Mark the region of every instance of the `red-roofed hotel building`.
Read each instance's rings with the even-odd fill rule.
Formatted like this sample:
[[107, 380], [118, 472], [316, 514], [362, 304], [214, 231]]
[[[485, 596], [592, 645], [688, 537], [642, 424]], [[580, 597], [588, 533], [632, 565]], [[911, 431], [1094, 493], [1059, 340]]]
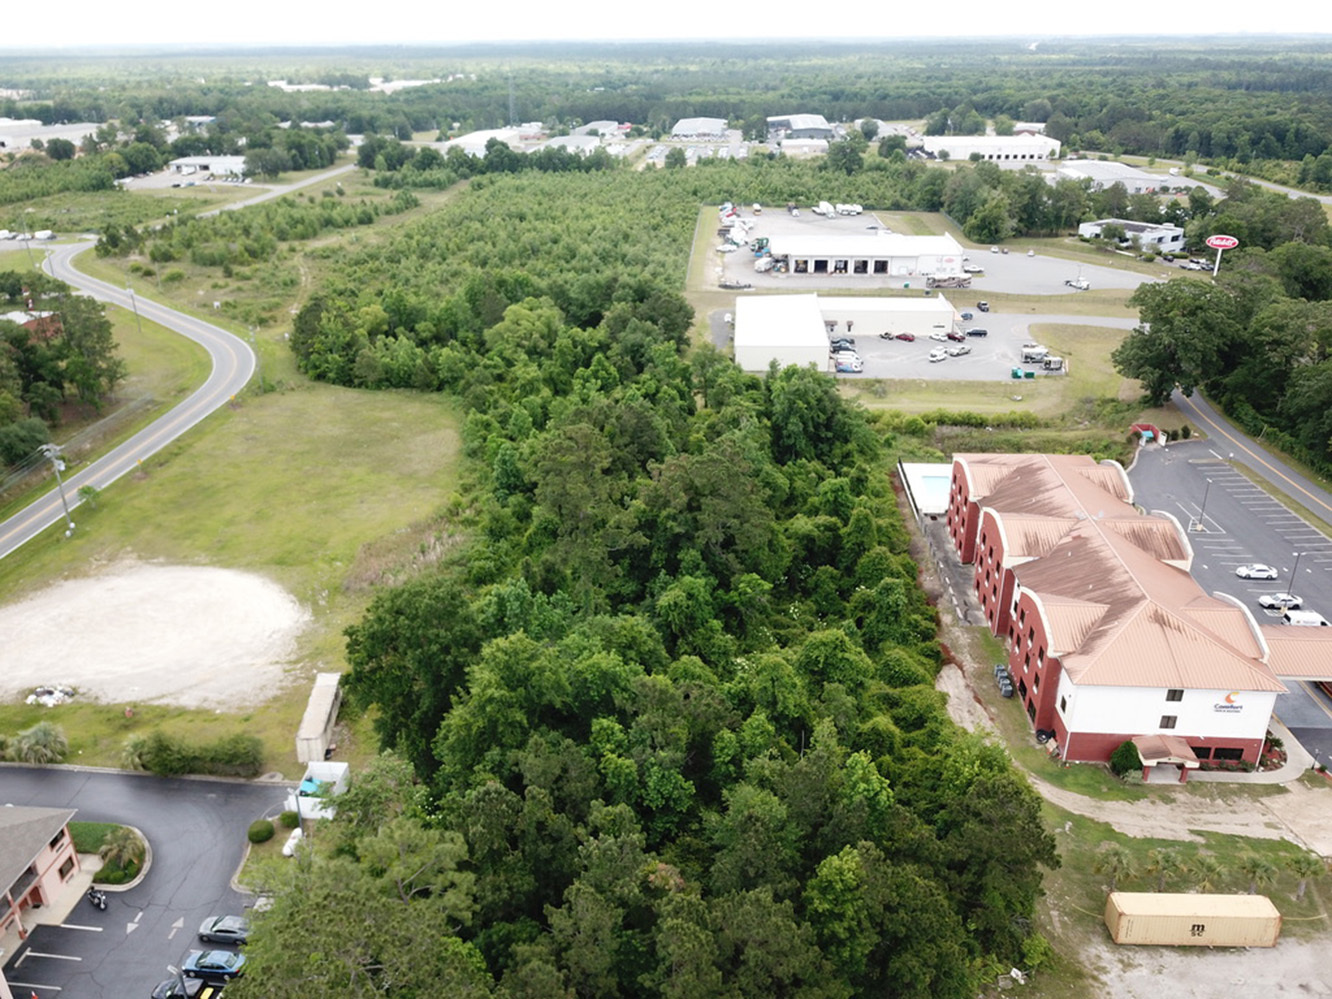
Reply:
[[1006, 641], [1013, 684], [1034, 729], [1050, 732], [1060, 755], [1069, 761], [1105, 761], [1122, 742], [1140, 736], [1160, 737], [1171, 748], [1170, 761], [1196, 768], [1198, 761], [1257, 761], [1281, 683], [1268, 665], [1269, 649], [1261, 629], [1246, 607], [1226, 595], [1207, 596], [1188, 573], [1194, 553], [1179, 522], [1166, 515], [1143, 516], [1132, 504], [1132, 488], [1121, 465], [1084, 456], [975, 454], [954, 456], [946, 526], [962, 563], [974, 563], [973, 589], [993, 633]]

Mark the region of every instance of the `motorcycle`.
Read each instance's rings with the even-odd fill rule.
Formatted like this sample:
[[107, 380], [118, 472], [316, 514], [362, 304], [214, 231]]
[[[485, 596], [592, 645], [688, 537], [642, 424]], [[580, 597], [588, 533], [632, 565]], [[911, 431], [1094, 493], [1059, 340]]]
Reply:
[[88, 890], [87, 895], [89, 902], [96, 908], [104, 912], [107, 907], [107, 898], [105, 892], [94, 887]]

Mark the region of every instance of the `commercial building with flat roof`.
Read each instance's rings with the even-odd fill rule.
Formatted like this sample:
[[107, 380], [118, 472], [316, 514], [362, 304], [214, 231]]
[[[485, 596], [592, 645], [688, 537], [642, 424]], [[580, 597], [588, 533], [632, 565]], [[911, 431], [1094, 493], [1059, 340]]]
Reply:
[[1042, 162], [1058, 158], [1061, 147], [1059, 141], [1042, 135], [1026, 134], [1017, 134], [1010, 136], [924, 136], [923, 148], [936, 157], [945, 152], [950, 160], [969, 160], [975, 153], [982, 160], [1014, 165]]
[[811, 139], [831, 139], [834, 135], [834, 129], [821, 114], [792, 114], [790, 115], [768, 116], [767, 123], [769, 131], [785, 137]]
[[1170, 178], [1147, 173], [1122, 163], [1092, 160], [1067, 160], [1055, 171], [1058, 178], [1090, 181], [1092, 189], [1098, 191], [1118, 183], [1122, 184], [1129, 194], [1154, 193], [1164, 184], [1168, 184]]
[[716, 118], [696, 117], [681, 119], [673, 126], [671, 136], [676, 139], [701, 139], [705, 138], [720, 139], [725, 137], [727, 130], [727, 123], [726, 119]]
[[1080, 236], [1091, 238], [1100, 237], [1106, 226], [1114, 225], [1124, 229], [1124, 243], [1132, 242], [1135, 237], [1138, 245], [1144, 249], [1154, 249], [1160, 252], [1175, 252], [1184, 250], [1185, 240], [1184, 231], [1182, 227], [1164, 223], [1151, 223], [1120, 219], [1102, 219], [1080, 224], [1078, 230]]
[[962, 276], [962, 248], [951, 235], [933, 236], [913, 236], [897, 234], [851, 235], [790, 234], [772, 236], [769, 247], [773, 258], [787, 258], [792, 275], [850, 275], [908, 277], [915, 275]]

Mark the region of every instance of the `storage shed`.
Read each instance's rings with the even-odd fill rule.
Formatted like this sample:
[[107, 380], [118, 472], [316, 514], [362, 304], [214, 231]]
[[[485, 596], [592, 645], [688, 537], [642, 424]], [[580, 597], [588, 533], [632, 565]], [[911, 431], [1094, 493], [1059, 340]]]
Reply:
[[1111, 892], [1108, 896], [1104, 919], [1114, 941], [1120, 944], [1225, 947], [1272, 947], [1278, 942], [1282, 916], [1267, 896], [1242, 894], [1230, 895], [1211, 894]]
[[340, 673], [322, 672], [317, 674], [296, 739], [297, 760], [304, 763], [324, 760], [330, 747], [333, 729], [336, 722], [342, 695], [339, 684]]
[[737, 299], [735, 310], [735, 361], [743, 370], [759, 372], [765, 371], [774, 359], [780, 367], [815, 365], [818, 370], [827, 370], [829, 363], [829, 339], [816, 294], [792, 295], [743, 296]]

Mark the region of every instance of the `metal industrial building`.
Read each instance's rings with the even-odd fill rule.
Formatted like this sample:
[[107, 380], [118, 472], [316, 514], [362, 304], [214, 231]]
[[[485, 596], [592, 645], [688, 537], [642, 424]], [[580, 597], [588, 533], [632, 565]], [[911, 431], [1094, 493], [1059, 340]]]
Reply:
[[831, 139], [834, 135], [834, 129], [821, 114], [793, 114], [792, 115], [770, 116], [766, 119], [769, 133], [776, 133], [778, 138], [817, 139]]
[[1090, 180], [1092, 189], [1098, 191], [1118, 183], [1123, 184], [1128, 194], [1155, 193], [1162, 184], [1168, 184], [1170, 178], [1150, 174], [1122, 163], [1090, 160], [1070, 160], [1064, 162], [1055, 173], [1059, 179]]
[[875, 335], [884, 332], [910, 332], [923, 337], [934, 331], [951, 329], [956, 317], [953, 305], [941, 295], [924, 298], [902, 297], [820, 297], [815, 294], [744, 296], [736, 299], [734, 339], [736, 363], [746, 371], [765, 371], [774, 359], [781, 367], [815, 365], [820, 371], [829, 369], [829, 332]]
[[1094, 238], [1101, 236], [1103, 229], [1109, 225], [1116, 225], [1122, 228], [1125, 234], [1125, 242], [1130, 242], [1136, 236], [1138, 245], [1144, 249], [1154, 249], [1160, 252], [1178, 252], [1184, 249], [1185, 235], [1182, 227], [1161, 223], [1149, 223], [1113, 218], [1079, 224], [1078, 233], [1081, 237]]
[[869, 277], [962, 276], [962, 248], [952, 236], [914, 236], [882, 233], [877, 235], [773, 235], [768, 248], [774, 258], [787, 258], [789, 273], [795, 275], [861, 275]]
[[672, 129], [671, 135], [672, 139], [715, 139], [719, 140], [725, 138], [727, 130], [727, 120], [719, 118], [694, 117], [679, 120]]
[[1061, 146], [1060, 142], [1044, 135], [1017, 134], [1010, 136], [924, 136], [923, 148], [936, 157], [945, 152], [950, 160], [967, 160], [977, 153], [982, 160], [1018, 165], [1047, 161], [1059, 157]]

